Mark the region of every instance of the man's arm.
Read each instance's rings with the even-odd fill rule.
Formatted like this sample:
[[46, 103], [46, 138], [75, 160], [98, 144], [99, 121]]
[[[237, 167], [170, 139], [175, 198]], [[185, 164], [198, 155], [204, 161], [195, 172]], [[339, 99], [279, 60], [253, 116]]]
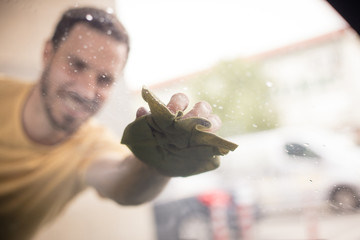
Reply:
[[[86, 176], [86, 181], [88, 185], [92, 186], [104, 197], [110, 198], [123, 205], [137, 205], [154, 199], [163, 189], [169, 181], [170, 177], [162, 175], [154, 168], [137, 159], [134, 155], [132, 155], [122, 160], [117, 156], [108, 156], [100, 160], [96, 161], [87, 169]], [[221, 122], [218, 116], [212, 114], [211, 106], [205, 102], [198, 102], [183, 118], [196, 117], [202, 117], [208, 119], [212, 124], [210, 131], [215, 131], [220, 128]], [[170, 111], [175, 113], [179, 110], [183, 111], [187, 108], [189, 101], [186, 95], [179, 93], [172, 96], [167, 106]], [[143, 108], [139, 108], [136, 114], [137, 118], [142, 116], [148, 114], [147, 110]]]
[[115, 156], [109, 156], [105, 159], [94, 162], [87, 170], [85, 178], [87, 184], [93, 187], [104, 197], [112, 199], [122, 205], [138, 205], [154, 199], [163, 189], [170, 179], [171, 178], [160, 174], [156, 170], [137, 159], [134, 155], [129, 155], [128, 157], [122, 160]]

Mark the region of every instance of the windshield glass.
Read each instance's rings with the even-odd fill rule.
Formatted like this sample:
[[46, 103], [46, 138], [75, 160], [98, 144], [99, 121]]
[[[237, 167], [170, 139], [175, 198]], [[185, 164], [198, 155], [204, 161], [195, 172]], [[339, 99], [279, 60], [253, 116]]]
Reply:
[[[117, 60], [104, 64], [102, 80], [116, 79], [107, 99], [95, 119], [114, 133], [120, 139], [126, 126], [136, 118], [136, 112], [139, 107], [148, 106], [141, 96], [141, 89], [144, 85], [166, 104], [174, 93], [183, 92], [190, 98], [189, 109], [198, 101], [207, 101], [215, 114], [221, 118], [222, 128], [215, 133], [240, 145], [236, 150], [221, 158], [220, 167], [215, 170], [194, 176], [173, 178], [156, 199], [140, 206], [120, 206], [98, 194], [93, 188], [88, 188], [72, 201], [62, 214], [39, 232], [35, 240], [56, 239], [145, 239], [149, 240], [190, 239], [205, 240], [268, 239], [353, 239], [360, 236], [360, 231], [352, 226], [360, 219], [360, 113], [357, 109], [360, 87], [360, 37], [327, 1], [319, 0], [274, 1], [252, 0], [197, 0], [191, 1], [139, 0], [75, 1], [51, 2], [39, 0], [25, 1], [4, 1], [0, 3], [0, 75], [7, 75], [33, 82], [41, 76], [46, 65], [45, 43], [52, 34], [62, 12], [69, 7], [80, 7], [93, 4], [117, 16], [125, 27], [130, 40], [130, 48], [127, 61]], [[83, 62], [69, 54], [64, 66], [84, 68], [99, 60], [99, 55]], [[125, 69], [113, 75], [107, 73], [117, 70], [113, 62]], [[67, 110], [79, 118], [84, 117], [69, 106]], [[71, 96], [77, 103], [82, 101], [76, 96]], [[89, 22], [94, 16], [87, 16]], [[56, 97], [61, 98], [61, 90]], [[91, 46], [86, 44], [81, 49]]]

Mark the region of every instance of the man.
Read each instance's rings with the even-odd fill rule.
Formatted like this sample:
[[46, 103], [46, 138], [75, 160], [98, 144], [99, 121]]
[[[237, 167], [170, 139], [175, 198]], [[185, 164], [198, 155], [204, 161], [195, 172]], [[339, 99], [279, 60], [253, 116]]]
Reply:
[[[125, 67], [129, 51], [129, 42], [127, 33], [119, 21], [112, 15], [102, 10], [91, 8], [74, 8], [64, 13], [51, 40], [46, 43], [43, 55], [44, 70], [39, 81], [34, 84], [27, 84], [3, 77], [0, 81], [0, 239], [30, 239], [43, 224], [55, 218], [74, 197], [88, 186], [94, 187], [101, 196], [109, 198], [123, 205], [136, 205], [154, 199], [172, 177], [163, 174], [158, 169], [135, 157], [125, 146], [120, 144], [107, 130], [96, 124], [92, 118], [104, 104], [114, 83]], [[219, 118], [211, 113], [211, 106], [205, 102], [199, 102], [182, 118], [201, 117], [211, 122], [211, 131], [217, 130], [221, 124]], [[167, 106], [170, 112], [174, 113], [187, 108], [188, 100], [184, 94], [174, 94]], [[135, 115], [139, 119], [144, 116], [151, 116], [143, 107]], [[215, 166], [202, 171], [212, 170]]]

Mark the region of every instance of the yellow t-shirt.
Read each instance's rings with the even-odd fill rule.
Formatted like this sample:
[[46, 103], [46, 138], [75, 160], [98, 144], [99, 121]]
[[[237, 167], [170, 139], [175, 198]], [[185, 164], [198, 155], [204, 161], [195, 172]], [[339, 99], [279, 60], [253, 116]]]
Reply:
[[90, 121], [83, 126], [67, 141], [54, 146], [45, 146], [32, 142], [24, 132], [21, 121], [22, 107], [33, 85], [29, 83], [23, 83], [0, 76], [0, 240], [30, 239], [40, 226], [57, 216], [63, 209], [80, 191], [84, 190], [86, 186], [83, 180], [84, 170], [89, 163], [104, 153], [117, 152], [125, 157], [129, 152], [109, 131], [97, 125], [94, 121]]

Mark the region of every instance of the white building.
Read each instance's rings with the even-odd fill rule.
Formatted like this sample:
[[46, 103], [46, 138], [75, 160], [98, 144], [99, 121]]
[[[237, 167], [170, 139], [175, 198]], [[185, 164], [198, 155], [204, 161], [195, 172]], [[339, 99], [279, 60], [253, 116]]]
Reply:
[[[266, 84], [271, 89], [272, 98], [279, 116], [279, 125], [318, 125], [337, 128], [344, 124], [354, 123], [358, 118], [360, 121], [360, 113], [355, 106], [359, 102], [360, 84], [360, 45], [359, 37], [351, 28], [344, 28], [333, 32], [266, 52], [246, 58], [245, 61], [259, 61], [262, 67], [263, 74], [266, 78]], [[174, 92], [187, 92], [191, 84], [190, 79], [200, 72], [170, 80], [150, 87], [165, 103]]]

